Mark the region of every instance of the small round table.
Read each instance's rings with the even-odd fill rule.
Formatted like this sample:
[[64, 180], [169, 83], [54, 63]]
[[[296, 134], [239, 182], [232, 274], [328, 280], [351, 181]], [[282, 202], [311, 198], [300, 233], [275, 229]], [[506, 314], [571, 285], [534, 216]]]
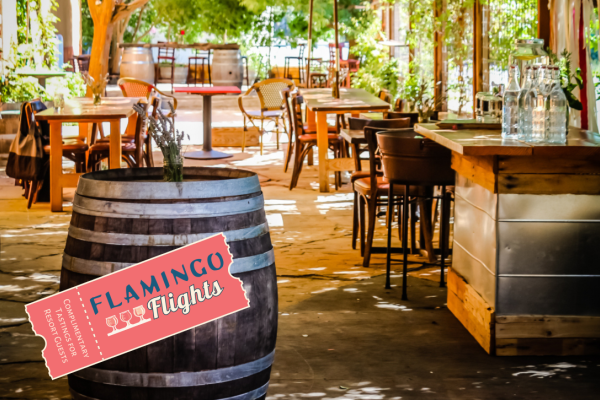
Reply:
[[199, 151], [185, 153], [184, 157], [189, 159], [208, 160], [220, 159], [232, 157], [234, 155], [213, 150], [212, 145], [212, 96], [218, 95], [235, 94], [241, 94], [240, 88], [233, 86], [215, 86], [211, 87], [181, 87], [175, 88], [175, 93], [184, 93], [197, 94], [203, 96], [203, 149]]

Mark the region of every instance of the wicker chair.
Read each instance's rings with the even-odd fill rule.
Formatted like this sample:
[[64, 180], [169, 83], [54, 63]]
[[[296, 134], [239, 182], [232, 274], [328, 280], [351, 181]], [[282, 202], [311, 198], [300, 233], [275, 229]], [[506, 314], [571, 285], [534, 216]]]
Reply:
[[[266, 79], [251, 86], [246, 93], [238, 97], [238, 103], [241, 111], [244, 117], [244, 123], [242, 147], [242, 152], [244, 152], [246, 140], [247, 124], [247, 119], [251, 122], [253, 126], [258, 128], [254, 121], [260, 121], [260, 154], [263, 155], [263, 145], [264, 121], [274, 121], [276, 128], [277, 149], [279, 149], [279, 121], [283, 120], [284, 106], [284, 102], [281, 95], [281, 90], [288, 89], [293, 90], [295, 86], [293, 81], [286, 79]], [[256, 91], [261, 105], [260, 110], [247, 110], [244, 108], [243, 101], [245, 97], [249, 96], [252, 91]], [[289, 135], [284, 123], [283, 125], [284, 131]]]

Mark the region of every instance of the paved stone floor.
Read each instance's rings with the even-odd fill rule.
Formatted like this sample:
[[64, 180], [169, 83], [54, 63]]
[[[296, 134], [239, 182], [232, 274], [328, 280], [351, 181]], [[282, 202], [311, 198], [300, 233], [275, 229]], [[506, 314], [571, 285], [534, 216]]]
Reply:
[[[316, 166], [305, 168], [298, 187], [291, 193], [287, 187], [291, 174], [282, 171], [283, 154], [271, 145], [262, 157], [253, 148], [243, 154], [237, 149], [222, 149], [236, 154], [225, 162], [190, 162], [186, 165], [226, 165], [253, 170], [260, 174], [276, 257], [280, 305], [279, 334], [268, 399], [501, 399], [600, 399], [600, 359], [588, 357], [529, 357], [501, 358], [488, 356], [445, 307], [446, 290], [438, 287], [439, 268], [426, 268], [411, 274], [408, 301], [401, 301], [398, 286], [402, 278], [395, 272], [392, 291], [383, 289], [384, 256], [374, 256], [371, 268], [363, 269], [359, 252], [350, 248], [352, 198], [348, 185], [336, 192], [321, 195], [318, 191]], [[21, 192], [0, 168], [0, 399], [69, 399], [66, 379], [50, 380], [41, 356], [43, 340], [33, 335], [23, 305], [54, 293], [58, 290], [60, 264], [70, 218], [73, 190], [65, 190], [65, 213], [49, 213], [47, 204], [36, 204], [28, 212]], [[376, 240], [383, 244], [385, 229], [380, 220]], [[414, 256], [411, 261], [423, 264], [424, 258]]]

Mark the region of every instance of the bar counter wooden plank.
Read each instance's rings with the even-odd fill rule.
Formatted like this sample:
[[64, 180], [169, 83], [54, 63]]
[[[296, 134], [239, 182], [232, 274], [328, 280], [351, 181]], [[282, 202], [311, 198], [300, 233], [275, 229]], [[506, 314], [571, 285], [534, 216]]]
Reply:
[[340, 100], [332, 97], [332, 89], [327, 89], [301, 89], [302, 94], [307, 107], [307, 120], [310, 130], [317, 130], [317, 143], [319, 154], [319, 180], [321, 192], [329, 192], [329, 171], [351, 171], [355, 168], [353, 158], [328, 159], [327, 130], [327, 114], [344, 114], [348, 113], [357, 114], [364, 112], [380, 112], [389, 111], [391, 105], [362, 89], [340, 88]]
[[434, 124], [419, 124], [414, 128], [420, 134], [452, 150], [452, 167], [457, 173], [455, 192], [455, 216], [453, 266], [448, 275], [448, 307], [486, 352], [500, 356], [600, 354], [600, 296], [593, 282], [600, 280], [600, 273], [585, 268], [597, 261], [598, 252], [593, 244], [600, 235], [600, 134], [571, 127], [566, 144], [534, 144], [511, 140], [502, 140], [500, 131], [473, 129], [440, 129]]
[[72, 122], [80, 124], [80, 137], [89, 143], [87, 124], [94, 123], [110, 122], [110, 149], [109, 168], [120, 168], [121, 162], [121, 119], [129, 118], [127, 129], [130, 134], [134, 133], [137, 115], [133, 109], [133, 105], [138, 102], [140, 98], [103, 98], [100, 105], [94, 106], [91, 98], [78, 98], [65, 101], [65, 107], [59, 111], [52, 108], [43, 111], [35, 115], [36, 120], [45, 120], [49, 122], [50, 128], [50, 203], [51, 211], [56, 212], [62, 211], [62, 188], [67, 187], [76, 187], [80, 174], [76, 173], [70, 174], [64, 174], [62, 170], [62, 123]]

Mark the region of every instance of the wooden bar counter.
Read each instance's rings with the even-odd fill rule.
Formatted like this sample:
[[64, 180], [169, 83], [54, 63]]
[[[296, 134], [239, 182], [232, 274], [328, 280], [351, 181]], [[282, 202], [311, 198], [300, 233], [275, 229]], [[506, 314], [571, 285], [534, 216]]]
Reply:
[[488, 353], [498, 355], [563, 355], [600, 354], [600, 134], [571, 127], [566, 145], [539, 144], [534, 145], [514, 140], [502, 140], [500, 132], [491, 130], [443, 130], [432, 124], [418, 124], [415, 131], [452, 150], [452, 167], [457, 173], [455, 197], [454, 241], [452, 267], [448, 277], [448, 307]]

